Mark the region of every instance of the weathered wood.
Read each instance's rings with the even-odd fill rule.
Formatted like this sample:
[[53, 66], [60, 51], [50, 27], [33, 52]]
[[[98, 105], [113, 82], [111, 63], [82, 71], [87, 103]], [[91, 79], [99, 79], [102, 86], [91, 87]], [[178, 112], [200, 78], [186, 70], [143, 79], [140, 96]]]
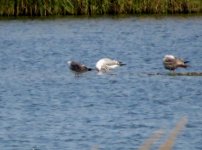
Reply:
[[202, 76], [202, 72], [182, 72], [176, 73], [178, 72], [172, 72], [174, 73], [170, 73], [167, 75], [174, 76]]
[[172, 76], [202, 76], [202, 72], [172, 72], [168, 73], [147, 73], [147, 75], [151, 76], [158, 75], [167, 76], [165, 75]]

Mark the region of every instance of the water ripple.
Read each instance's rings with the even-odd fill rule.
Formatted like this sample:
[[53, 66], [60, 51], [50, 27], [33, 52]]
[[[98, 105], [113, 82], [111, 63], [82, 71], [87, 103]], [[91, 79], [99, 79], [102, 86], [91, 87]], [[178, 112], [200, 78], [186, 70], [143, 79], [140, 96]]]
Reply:
[[[88, 150], [97, 145], [101, 149], [138, 149], [141, 143], [155, 131], [161, 128], [170, 130], [181, 116], [187, 116], [189, 121], [183, 133], [176, 142], [175, 149], [194, 150], [201, 150], [201, 113], [202, 102], [201, 87], [202, 81], [201, 77], [183, 76], [167, 76], [168, 71], [163, 68], [162, 57], [166, 54], [173, 54], [190, 60], [191, 67], [187, 68], [187, 72], [201, 71], [202, 24], [201, 17], [186, 18], [176, 17], [155, 18], [149, 17], [127, 18], [96, 18], [92, 19], [82, 18], [64, 18], [53, 20], [0, 20], [0, 37], [1, 41], [0, 46], [0, 87], [0, 116], [1, 122], [0, 149], [31, 149], [35, 150], [50, 149], [84, 149]], [[74, 59], [95, 68], [95, 64], [101, 57], [108, 57], [118, 59], [128, 64], [108, 73], [100, 74], [95, 71], [89, 72], [77, 77], [69, 71], [66, 61]], [[186, 71], [179, 68], [179, 72]]]

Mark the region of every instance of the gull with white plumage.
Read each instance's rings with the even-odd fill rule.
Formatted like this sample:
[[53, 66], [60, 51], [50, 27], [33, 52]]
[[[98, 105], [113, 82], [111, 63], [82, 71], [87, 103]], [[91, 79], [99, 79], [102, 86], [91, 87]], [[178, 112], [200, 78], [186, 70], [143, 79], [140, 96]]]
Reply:
[[112, 59], [108, 58], [103, 58], [101, 59], [98, 61], [97, 61], [96, 65], [96, 69], [101, 72], [105, 72], [110, 70], [113, 69], [114, 69], [120, 66], [127, 65], [117, 60]]

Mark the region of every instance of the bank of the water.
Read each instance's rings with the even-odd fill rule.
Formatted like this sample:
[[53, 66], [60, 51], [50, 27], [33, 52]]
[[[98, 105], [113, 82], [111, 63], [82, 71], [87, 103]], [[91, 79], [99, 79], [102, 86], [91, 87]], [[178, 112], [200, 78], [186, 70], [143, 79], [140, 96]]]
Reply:
[[202, 0], [42, 0], [38, 1], [32, 0], [26, 1], [28, 0], [0, 0], [0, 16], [42, 16], [75, 15], [89, 15], [87, 16], [96, 15], [101, 15], [110, 14], [114, 15], [127, 14], [183, 14], [198, 13], [202, 13]]
[[135, 15], [131, 14], [113, 15], [96, 15], [92, 16], [84, 15], [63, 15], [45, 16], [0, 16], [0, 21], [11, 20], [39, 20], [43, 21], [50, 20], [64, 20], [62, 19], [67, 20], [65, 19], [74, 20], [90, 20], [99, 19], [97, 20], [104, 19], [117, 20], [121, 19], [137, 18], [146, 19], [150, 18], [151, 19], [155, 19], [159, 20], [160, 19], [171, 18], [176, 19], [174, 18], [181, 19], [187, 19], [191, 18], [194, 19], [194, 18], [198, 19], [202, 17], [202, 13], [196, 13], [198, 14], [193, 13], [191, 14], [133, 14]]

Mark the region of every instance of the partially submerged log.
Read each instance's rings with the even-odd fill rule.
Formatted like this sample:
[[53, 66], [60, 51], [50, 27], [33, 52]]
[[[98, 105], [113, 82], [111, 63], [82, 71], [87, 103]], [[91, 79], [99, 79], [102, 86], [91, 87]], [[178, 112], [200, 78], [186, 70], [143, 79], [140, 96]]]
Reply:
[[147, 75], [151, 76], [156, 75], [163, 75], [166, 76], [164, 75], [173, 76], [202, 76], [202, 72], [171, 72], [169, 73], [148, 73]]
[[202, 76], [202, 72], [177, 72], [179, 73], [175, 72], [171, 72], [173, 73], [169, 73], [168, 75], [173, 76]]

